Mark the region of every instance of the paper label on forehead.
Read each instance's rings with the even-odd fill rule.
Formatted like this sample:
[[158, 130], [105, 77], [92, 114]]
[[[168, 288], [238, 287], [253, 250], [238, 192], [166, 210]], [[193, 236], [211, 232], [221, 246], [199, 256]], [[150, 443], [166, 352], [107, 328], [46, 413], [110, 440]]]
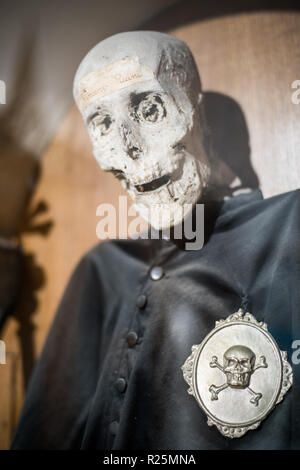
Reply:
[[138, 57], [127, 57], [105, 67], [100, 70], [92, 72], [82, 78], [79, 83], [77, 99], [78, 105], [81, 110], [87, 107], [94, 100], [105, 96], [137, 83], [153, 79], [154, 75], [150, 67], [140, 65]]

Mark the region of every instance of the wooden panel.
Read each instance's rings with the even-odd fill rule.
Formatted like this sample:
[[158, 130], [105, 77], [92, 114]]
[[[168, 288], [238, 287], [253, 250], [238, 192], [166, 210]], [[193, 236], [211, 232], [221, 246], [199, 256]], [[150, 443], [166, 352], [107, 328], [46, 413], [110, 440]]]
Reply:
[[17, 377], [18, 373], [17, 369], [18, 363], [18, 357], [11, 351], [6, 351], [6, 364], [0, 364], [0, 380], [1, 378], [0, 394], [0, 450], [7, 449], [10, 444], [10, 437], [13, 431], [17, 413], [16, 407], [18, 399], [17, 398]]
[[[290, 85], [300, 77], [300, 14], [283, 12], [262, 12], [234, 15], [196, 22], [173, 29], [172, 34], [188, 43], [195, 57], [201, 77], [204, 91], [211, 91], [234, 100], [243, 112], [248, 129], [250, 150], [249, 158], [257, 175], [265, 198], [300, 187], [300, 104], [293, 104], [291, 98], [293, 90]], [[230, 164], [238, 165], [237, 159], [244, 157], [233, 150]], [[227, 126], [225, 113], [223, 126]]]

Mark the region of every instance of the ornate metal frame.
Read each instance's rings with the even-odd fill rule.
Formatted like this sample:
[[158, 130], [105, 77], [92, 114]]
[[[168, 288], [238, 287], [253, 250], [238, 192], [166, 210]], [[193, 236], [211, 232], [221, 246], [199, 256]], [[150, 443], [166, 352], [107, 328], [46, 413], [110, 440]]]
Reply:
[[[205, 338], [200, 345], [192, 345], [192, 353], [186, 360], [182, 368], [184, 380], [189, 384], [188, 393], [194, 396], [200, 406], [208, 416], [207, 424], [211, 426], [215, 425], [222, 435], [231, 438], [235, 438], [242, 437], [247, 431], [256, 429], [260, 424], [262, 420], [266, 418], [276, 405], [282, 401], [284, 396], [292, 385], [293, 381], [293, 377], [292, 368], [287, 359], [287, 353], [279, 349], [275, 340], [268, 331], [267, 324], [262, 322], [257, 321], [255, 317], [249, 313], [245, 313], [241, 310], [228, 316], [227, 318], [216, 321], [215, 327]], [[258, 420], [253, 420], [242, 425], [233, 425], [229, 423], [225, 423], [220, 420], [209, 412], [204, 405], [198, 392], [196, 383], [197, 365], [202, 349], [212, 336], [219, 330], [227, 326], [234, 325], [244, 325], [247, 324], [253, 326], [265, 334], [274, 347], [278, 354], [278, 359], [281, 369], [280, 373], [281, 378], [277, 393], [275, 402], [265, 410], [263, 417]]]

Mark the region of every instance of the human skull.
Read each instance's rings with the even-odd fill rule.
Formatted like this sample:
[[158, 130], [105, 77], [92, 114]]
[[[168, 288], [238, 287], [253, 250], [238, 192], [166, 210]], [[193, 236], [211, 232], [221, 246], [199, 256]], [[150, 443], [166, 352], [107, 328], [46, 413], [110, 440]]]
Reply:
[[189, 214], [193, 206], [200, 197], [209, 177], [209, 166], [203, 143], [203, 130], [204, 126], [201, 99], [201, 87], [199, 75], [190, 49], [181, 41], [164, 33], [146, 32], [121, 33], [108, 38], [97, 45], [88, 53], [79, 66], [74, 81], [74, 97], [88, 130], [93, 147], [94, 156], [103, 170], [112, 172], [121, 182], [135, 202], [135, 207], [144, 219], [157, 229], [164, 229], [177, 224]]
[[253, 351], [249, 348], [245, 346], [239, 345], [235, 345], [237, 346], [230, 347], [224, 354], [223, 362], [224, 372], [226, 374], [227, 380], [228, 385], [233, 388], [245, 388], [249, 386], [251, 376], [254, 370], [255, 363], [256, 357]]

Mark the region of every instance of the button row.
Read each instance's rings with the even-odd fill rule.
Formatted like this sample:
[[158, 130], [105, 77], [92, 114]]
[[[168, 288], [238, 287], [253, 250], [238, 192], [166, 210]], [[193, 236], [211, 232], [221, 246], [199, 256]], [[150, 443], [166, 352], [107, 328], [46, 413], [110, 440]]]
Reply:
[[[150, 274], [151, 279], [156, 281], [161, 279], [164, 275], [164, 272], [162, 268], [158, 266], [156, 266], [151, 269]], [[134, 347], [138, 341], [138, 334], [134, 331], [130, 331], [127, 335], [126, 339], [127, 343], [130, 348]], [[122, 377], [120, 377], [115, 381], [115, 386], [119, 393], [124, 393], [127, 387], [127, 381]], [[143, 294], [136, 299], [136, 304], [138, 308], [142, 309], [146, 306], [147, 302], [147, 296]], [[116, 420], [110, 423], [109, 430], [112, 435], [116, 435], [118, 430], [119, 424]]]
[[[124, 393], [127, 387], [127, 382], [125, 378], [121, 377], [120, 377], [116, 379], [115, 383], [115, 387], [119, 393]], [[138, 338], [137, 332], [131, 331], [127, 334], [126, 340], [129, 347], [133, 347], [137, 344]], [[118, 430], [119, 424], [117, 421], [114, 421], [110, 423], [109, 427], [109, 431], [112, 435], [116, 435]]]

